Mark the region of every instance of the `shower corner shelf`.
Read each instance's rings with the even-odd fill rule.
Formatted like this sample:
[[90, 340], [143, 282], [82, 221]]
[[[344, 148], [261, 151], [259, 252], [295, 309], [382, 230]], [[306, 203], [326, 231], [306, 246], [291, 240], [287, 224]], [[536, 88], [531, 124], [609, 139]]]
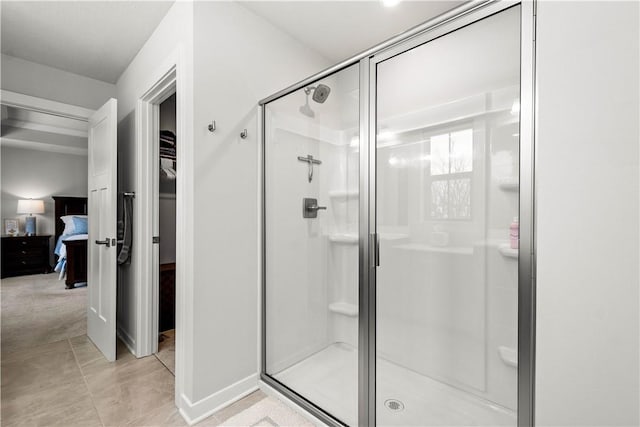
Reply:
[[518, 253], [519, 253], [518, 249], [512, 249], [509, 244], [506, 243], [498, 245], [498, 249], [501, 255], [502, 255], [507, 258], [518, 259]]
[[503, 346], [499, 346], [498, 349], [499, 354], [503, 362], [507, 365], [516, 368], [518, 367], [518, 363], [517, 350], [507, 347]]
[[330, 198], [335, 199], [340, 199], [357, 198], [359, 194], [359, 190], [332, 190], [328, 193]]
[[329, 305], [329, 310], [334, 313], [341, 314], [350, 317], [358, 317], [358, 307], [354, 304], [349, 303], [345, 302], [335, 302], [330, 304]]
[[499, 188], [504, 191], [516, 192], [519, 191], [519, 181], [517, 180], [504, 180], [499, 183]]
[[358, 235], [355, 233], [337, 233], [335, 234], [330, 234], [328, 237], [329, 241], [333, 243], [344, 244], [351, 244], [358, 245]]

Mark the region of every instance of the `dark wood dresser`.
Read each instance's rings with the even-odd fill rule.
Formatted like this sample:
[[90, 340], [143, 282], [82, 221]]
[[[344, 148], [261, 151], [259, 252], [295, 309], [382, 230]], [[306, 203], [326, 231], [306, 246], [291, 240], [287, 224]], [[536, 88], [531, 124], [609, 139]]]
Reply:
[[38, 235], [36, 236], [3, 236], [1, 249], [2, 251], [1, 278], [31, 274], [46, 273], [51, 272], [50, 259], [50, 235]]

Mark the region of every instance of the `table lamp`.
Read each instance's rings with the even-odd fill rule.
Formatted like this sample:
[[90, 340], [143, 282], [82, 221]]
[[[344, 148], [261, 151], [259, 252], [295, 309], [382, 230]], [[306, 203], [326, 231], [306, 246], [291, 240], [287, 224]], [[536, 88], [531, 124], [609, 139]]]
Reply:
[[18, 203], [17, 214], [29, 214], [29, 216], [25, 217], [25, 234], [28, 236], [32, 236], [36, 234], [36, 217], [33, 216], [33, 214], [41, 214], [45, 212], [44, 208], [44, 204], [43, 200], [26, 199], [28, 200], [19, 200]]

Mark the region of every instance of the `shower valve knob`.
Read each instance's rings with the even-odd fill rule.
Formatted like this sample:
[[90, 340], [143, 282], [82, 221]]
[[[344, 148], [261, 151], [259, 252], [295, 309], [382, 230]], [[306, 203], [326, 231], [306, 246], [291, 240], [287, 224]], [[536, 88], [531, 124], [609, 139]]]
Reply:
[[319, 206], [316, 198], [303, 198], [303, 218], [316, 218], [318, 210], [325, 210], [328, 208], [325, 206]]

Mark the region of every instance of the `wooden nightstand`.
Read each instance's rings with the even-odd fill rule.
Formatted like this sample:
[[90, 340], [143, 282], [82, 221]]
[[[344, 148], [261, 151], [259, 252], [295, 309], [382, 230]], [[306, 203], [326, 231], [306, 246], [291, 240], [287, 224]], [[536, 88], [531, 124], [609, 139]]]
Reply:
[[2, 253], [1, 278], [31, 274], [46, 273], [51, 272], [50, 259], [50, 243], [51, 235], [39, 235], [35, 236], [3, 236], [1, 249]]

